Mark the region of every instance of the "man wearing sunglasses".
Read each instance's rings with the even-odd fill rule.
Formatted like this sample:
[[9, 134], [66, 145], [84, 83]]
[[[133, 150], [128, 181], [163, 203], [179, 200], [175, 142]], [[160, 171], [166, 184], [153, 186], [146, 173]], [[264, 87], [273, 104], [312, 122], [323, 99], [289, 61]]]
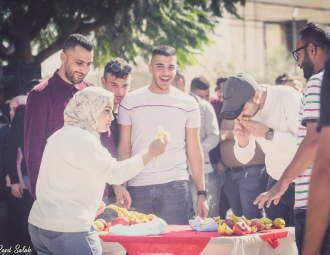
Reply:
[[[112, 134], [104, 133], [101, 134], [101, 141], [104, 147], [106, 147], [113, 157], [117, 158], [117, 149], [119, 138], [119, 132], [117, 119], [118, 117], [118, 106], [122, 99], [126, 96], [129, 91], [132, 78], [131, 76], [132, 68], [124, 59], [120, 58], [114, 58], [107, 62], [104, 68], [104, 74], [101, 78], [101, 82], [103, 87], [107, 90], [114, 93], [114, 104], [113, 111], [114, 119], [111, 123], [110, 130]], [[111, 201], [116, 195], [116, 201], [118, 206], [130, 207], [131, 202], [131, 198], [127, 190], [120, 185], [113, 185], [113, 189], [109, 186], [109, 197]]]
[[[267, 193], [262, 194], [256, 199], [255, 203], [259, 202], [259, 207], [263, 205], [268, 199], [268, 206], [273, 199], [276, 204], [288, 188], [290, 183], [295, 180], [295, 222], [296, 243], [298, 248], [299, 254], [302, 254], [302, 247], [306, 218], [306, 211], [308, 204], [309, 185], [313, 167], [319, 138], [316, 129], [320, 111], [320, 99], [321, 85], [323, 78], [323, 68], [325, 61], [330, 54], [330, 31], [321, 25], [310, 23], [300, 31], [299, 38], [296, 43], [296, 50], [292, 52], [297, 64], [304, 71], [304, 76], [308, 81], [301, 101], [299, 113], [299, 122], [301, 125], [298, 129], [297, 137], [298, 149], [294, 157], [275, 186]], [[330, 250], [329, 240], [330, 238], [330, 230], [327, 231], [327, 240], [322, 243], [321, 254], [329, 254]], [[315, 229], [313, 235], [318, 232]], [[309, 229], [308, 232], [313, 230]]]

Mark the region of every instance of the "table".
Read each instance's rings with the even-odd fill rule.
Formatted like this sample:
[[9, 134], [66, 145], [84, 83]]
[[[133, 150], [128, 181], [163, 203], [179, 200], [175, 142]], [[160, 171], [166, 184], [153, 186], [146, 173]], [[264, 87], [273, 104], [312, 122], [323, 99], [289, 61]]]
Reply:
[[217, 232], [197, 232], [191, 229], [190, 226], [172, 225], [168, 225], [166, 230], [162, 235], [148, 236], [116, 236], [112, 234], [99, 235], [104, 255], [125, 255], [126, 251], [131, 255], [160, 254], [164, 254], [195, 255], [199, 254], [204, 255], [218, 254], [225, 255], [256, 255], [260, 254], [265, 255], [293, 255], [298, 254], [295, 242], [294, 228], [290, 227], [282, 229], [273, 229], [243, 236], [219, 236]]

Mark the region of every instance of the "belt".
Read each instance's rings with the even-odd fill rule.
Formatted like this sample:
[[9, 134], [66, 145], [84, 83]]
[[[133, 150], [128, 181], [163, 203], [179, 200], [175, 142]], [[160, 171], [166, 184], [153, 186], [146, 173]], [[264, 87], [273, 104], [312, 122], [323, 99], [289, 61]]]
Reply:
[[258, 164], [260, 165], [246, 165], [242, 166], [230, 167], [225, 167], [225, 171], [226, 170], [234, 172], [238, 172], [243, 171], [249, 168], [258, 166], [262, 167], [265, 165], [261, 164]]

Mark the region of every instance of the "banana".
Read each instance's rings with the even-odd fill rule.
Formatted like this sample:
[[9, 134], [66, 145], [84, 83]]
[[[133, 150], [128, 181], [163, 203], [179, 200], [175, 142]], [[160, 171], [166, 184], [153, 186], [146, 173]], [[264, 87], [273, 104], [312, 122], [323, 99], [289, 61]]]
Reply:
[[251, 232], [252, 234], [256, 232], [257, 231], [257, 227], [256, 226], [252, 226], [251, 228]]
[[130, 212], [129, 213], [127, 209], [118, 207], [118, 210], [122, 212], [124, 214], [124, 218], [125, 217], [129, 220], [133, 219], [134, 217]]
[[220, 219], [220, 215], [219, 217], [213, 217], [213, 220], [219, 224], [222, 224], [222, 220]]
[[246, 219], [245, 215], [244, 217], [243, 215], [242, 217], [245, 223], [249, 226], [251, 225], [251, 221]]
[[[158, 134], [156, 135], [155, 136], [156, 139], [162, 136], [166, 135], [166, 136], [168, 143], [171, 141], [171, 136], [169, 132], [165, 132], [163, 126], [158, 126]], [[156, 167], [157, 168], [158, 161], [158, 157], [155, 157], [155, 161]]]
[[158, 216], [151, 214], [144, 216], [150, 221], [154, 218], [155, 218]]
[[223, 222], [222, 225], [223, 225], [225, 229], [225, 233], [228, 235], [233, 235], [233, 231], [227, 224]]
[[147, 219], [145, 215], [144, 214], [133, 211], [129, 212], [136, 218], [140, 220], [142, 220]]
[[112, 209], [116, 211], [118, 215], [118, 217], [125, 217], [123, 213], [119, 210], [118, 211], [118, 207], [114, 205], [110, 205], [106, 207]]
[[219, 224], [218, 227], [218, 231], [219, 235], [225, 235], [226, 233], [225, 228], [223, 224]]
[[229, 216], [232, 221], [235, 222], [244, 222], [244, 221], [240, 219], [236, 216], [234, 214], [230, 214]]

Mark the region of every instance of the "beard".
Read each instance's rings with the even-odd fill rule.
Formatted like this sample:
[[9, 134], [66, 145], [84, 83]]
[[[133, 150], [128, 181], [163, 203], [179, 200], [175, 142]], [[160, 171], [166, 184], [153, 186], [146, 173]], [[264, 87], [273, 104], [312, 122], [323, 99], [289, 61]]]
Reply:
[[305, 53], [304, 59], [301, 65], [302, 70], [303, 68], [304, 78], [308, 81], [314, 73], [314, 65], [311, 61], [308, 55], [307, 49], [306, 48]]
[[75, 79], [74, 76], [75, 73], [79, 73], [78, 72], [72, 71], [66, 62], [65, 61], [64, 67], [65, 75], [68, 80], [74, 84], [78, 84], [82, 82], [85, 77], [84, 75], [81, 79]]
[[158, 85], [158, 84], [155, 78], [153, 76], [154, 81], [156, 85], [160, 90], [167, 91], [171, 85], [167, 86], [169, 87], [165, 89]]

